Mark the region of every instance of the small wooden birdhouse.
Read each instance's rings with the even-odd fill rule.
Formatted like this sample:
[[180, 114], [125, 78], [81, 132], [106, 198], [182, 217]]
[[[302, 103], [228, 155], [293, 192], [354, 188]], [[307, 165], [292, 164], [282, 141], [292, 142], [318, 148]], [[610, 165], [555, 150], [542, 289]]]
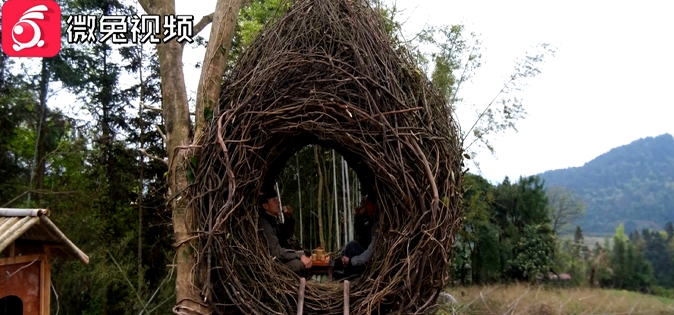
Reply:
[[54, 224], [48, 217], [49, 211], [45, 209], [16, 209], [0, 208], [0, 315], [12, 315], [16, 314], [35, 315], [50, 315], [50, 259], [57, 256], [73, 258], [77, 258], [85, 264], [89, 264], [89, 257], [70, 241]]

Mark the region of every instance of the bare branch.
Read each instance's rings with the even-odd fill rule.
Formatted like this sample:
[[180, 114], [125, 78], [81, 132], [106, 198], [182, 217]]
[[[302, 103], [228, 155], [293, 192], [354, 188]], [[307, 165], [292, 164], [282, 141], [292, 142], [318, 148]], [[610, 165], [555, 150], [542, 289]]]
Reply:
[[207, 26], [211, 23], [212, 23], [213, 19], [214, 13], [210, 14], [202, 17], [202, 18], [194, 27], [193, 31], [193, 35], [195, 36], [199, 33]]
[[3, 207], [7, 207], [17, 200], [31, 192], [32, 192], [31, 190], [27, 190], [12, 199], [6, 203], [1, 206]]
[[40, 189], [36, 189], [32, 190], [27, 190], [20, 194], [1, 206], [0, 207], [7, 207], [9, 206], [22, 197], [30, 193], [45, 195], [69, 194], [73, 194], [78, 192], [76, 191], [55, 191]]
[[162, 138], [165, 143], [166, 141], [166, 136], [161, 129], [158, 124], [155, 124], [156, 129]]
[[502, 88], [494, 97], [491, 101], [477, 118], [472, 126], [465, 134], [463, 139], [462, 140], [463, 143], [470, 133], [482, 119], [487, 112], [501, 94], [505, 93], [508, 86], [509, 85], [514, 81], [515, 77], [513, 74], [508, 82], [506, 82]]
[[[143, 105], [143, 108], [146, 109], [158, 112], [162, 112], [162, 109], [148, 106], [147, 105]], [[189, 115], [193, 116], [196, 114], [193, 112], [189, 112]]]
[[150, 158], [161, 162], [168, 166], [168, 161], [164, 159], [158, 157], [150, 154], [144, 149], [140, 149], [139, 151], [144, 155]]
[[144, 110], [145, 109], [152, 110], [152, 111], [161, 112], [162, 110], [161, 108], [157, 108], [149, 106], [142, 102], [140, 102], [140, 104]]

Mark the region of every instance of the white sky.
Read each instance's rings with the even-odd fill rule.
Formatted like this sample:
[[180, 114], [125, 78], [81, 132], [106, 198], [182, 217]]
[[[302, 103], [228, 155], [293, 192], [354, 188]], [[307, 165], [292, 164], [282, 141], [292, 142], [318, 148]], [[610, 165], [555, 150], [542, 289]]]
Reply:
[[[478, 33], [483, 43], [483, 65], [462, 92], [464, 99], [483, 107], [493, 98], [512, 71], [515, 59], [522, 57], [527, 49], [536, 44], [545, 42], [553, 44], [558, 48], [556, 55], [541, 66], [542, 74], [535, 78], [522, 94], [525, 108], [529, 115], [517, 125], [519, 132], [507, 132], [495, 140], [496, 159], [485, 152], [479, 158], [483, 175], [492, 182], [499, 182], [507, 175], [514, 178], [524, 175], [531, 175], [548, 170], [581, 165], [617, 146], [627, 144], [639, 138], [667, 133], [674, 134], [674, 102], [672, 95], [674, 84], [674, 1], [495, 1], [397, 0], [398, 8], [406, 8], [402, 18], [407, 20], [403, 28], [409, 35], [418, 32], [425, 24], [436, 25], [465, 23], [469, 30]], [[193, 96], [199, 80], [199, 69], [194, 68], [194, 63], [202, 61], [205, 50], [186, 47], [183, 59], [188, 93]], [[195, 20], [213, 11], [216, 0], [199, 0], [199, 6], [194, 1], [176, 0], [177, 14], [195, 14]], [[462, 119], [463, 126], [473, 124], [472, 116]], [[200, 34], [207, 38], [210, 30], [209, 26]]]
[[672, 99], [674, 66], [674, 1], [462, 1], [398, 0], [399, 6], [408, 8], [410, 30], [419, 30], [427, 20], [430, 25], [464, 22], [480, 35], [486, 48], [484, 65], [477, 74], [470, 89], [465, 90], [464, 98], [473, 100], [477, 104], [487, 104], [511, 70], [513, 60], [524, 53], [528, 46], [547, 41], [558, 47], [558, 52], [541, 67], [542, 72], [524, 91], [524, 104], [529, 116], [517, 125], [520, 133], [510, 132], [499, 138], [495, 145], [497, 160], [485, 153], [480, 158], [483, 174], [490, 181], [500, 181], [506, 176], [531, 175], [548, 170], [581, 165], [614, 147], [626, 144], [639, 138], [667, 133], [674, 134], [674, 103]]

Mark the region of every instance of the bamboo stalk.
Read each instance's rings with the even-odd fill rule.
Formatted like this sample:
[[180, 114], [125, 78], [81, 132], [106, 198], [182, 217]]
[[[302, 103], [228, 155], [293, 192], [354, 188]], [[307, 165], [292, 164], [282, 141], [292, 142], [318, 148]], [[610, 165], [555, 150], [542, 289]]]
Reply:
[[333, 180], [334, 206], [335, 220], [335, 224], [336, 232], [335, 236], [337, 243], [337, 248], [338, 250], [341, 246], [340, 241], [340, 235], [338, 215], [338, 209], [337, 190], [336, 167], [336, 162], [335, 157], [334, 150], [332, 150], [332, 156]]
[[347, 165], [346, 161], [344, 162], [345, 166], [345, 172], [346, 176], [345, 180], [346, 184], [346, 191], [347, 208], [348, 212], [347, 216], [349, 220], [349, 226], [348, 224], [349, 232], [349, 239], [352, 240], [354, 239], [353, 216], [353, 210], [350, 193], [350, 180], [348, 164]]
[[323, 229], [323, 225], [322, 218], [323, 220], [322, 210], [323, 184], [324, 178], [323, 174], [317, 146], [314, 146], [314, 156], [318, 173], [318, 188], [317, 209], [318, 231], [318, 240], [320, 246], [325, 247], [324, 233]]
[[285, 222], [283, 211], [282, 212], [283, 207], [280, 194], [280, 191], [278, 187], [278, 182], [275, 183], [275, 188], [279, 201], [279, 205], [281, 212], [280, 210], [279, 214], [281, 221], [281, 223], [284, 224]]
[[300, 178], [299, 159], [298, 154], [299, 156], [299, 151], [296, 157], [296, 163], [297, 167], [296, 171], [298, 187], [299, 210], [299, 214], [300, 236], [300, 244], [304, 246], [303, 239], [303, 233], [302, 212], [302, 200], [301, 193]]
[[347, 209], [346, 190], [344, 189], [345, 185], [345, 178], [344, 159], [342, 156], [341, 163], [341, 168], [342, 172], [341, 176], [342, 182], [342, 200], [344, 224], [344, 245], [348, 244], [348, 233], [347, 216], [348, 212]]

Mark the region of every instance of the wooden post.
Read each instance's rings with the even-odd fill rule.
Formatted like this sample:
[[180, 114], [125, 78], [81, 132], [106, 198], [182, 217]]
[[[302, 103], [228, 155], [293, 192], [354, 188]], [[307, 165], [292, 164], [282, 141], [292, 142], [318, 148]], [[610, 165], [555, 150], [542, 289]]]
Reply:
[[349, 294], [350, 296], [349, 289], [349, 282], [350, 281], [346, 280], [344, 282], [344, 315], [349, 315], [349, 307], [350, 309], [349, 302]]
[[306, 282], [306, 278], [301, 278], [300, 281], [300, 285], [298, 295], [299, 296], [298, 301], [297, 315], [302, 315], [303, 312], [304, 296]]
[[41, 268], [41, 281], [42, 279], [41, 288], [41, 303], [42, 313], [40, 314], [46, 315], [50, 315], [50, 309], [51, 277], [49, 257], [48, 257], [40, 262]]

